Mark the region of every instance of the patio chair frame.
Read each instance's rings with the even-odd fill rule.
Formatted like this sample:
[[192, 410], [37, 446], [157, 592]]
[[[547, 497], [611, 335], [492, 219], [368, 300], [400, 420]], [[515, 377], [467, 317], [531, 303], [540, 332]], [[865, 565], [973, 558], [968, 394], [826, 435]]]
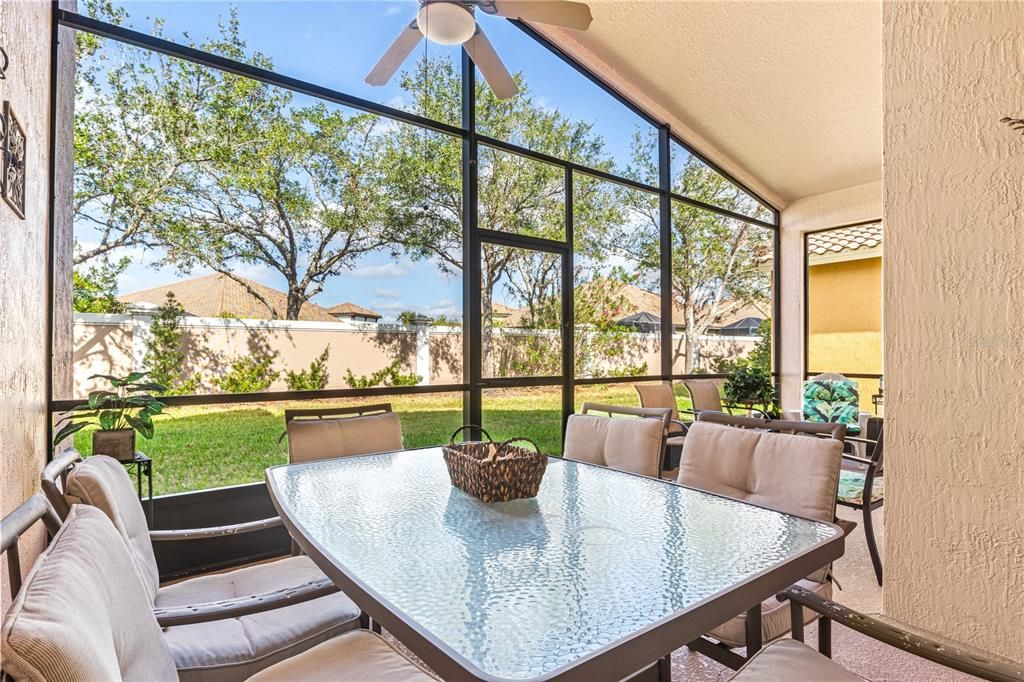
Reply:
[[54, 510], [43, 495], [37, 493], [33, 495], [7, 515], [0, 524], [0, 554], [7, 554], [8, 581], [12, 602], [20, 590], [22, 583], [19, 544], [20, 538], [38, 521], [42, 520], [49, 534], [53, 535], [60, 529], [61, 521]]
[[[337, 592], [338, 588], [326, 577], [305, 584], [271, 592], [219, 601], [153, 609], [161, 627], [192, 624], [240, 617], [312, 600]], [[150, 542], [187, 541], [225, 537], [254, 532], [282, 526], [283, 522], [279, 516], [248, 522], [203, 528], [164, 530], [149, 530]], [[62, 493], [69, 472], [83, 460], [79, 452], [73, 449], [68, 449], [58, 455], [45, 466], [41, 475], [41, 488], [60, 521], [65, 519], [71, 509]]]
[[876, 440], [858, 437], [847, 437], [847, 441], [855, 442], [867, 446], [873, 446], [870, 456], [866, 458], [844, 452], [842, 456], [843, 460], [866, 466], [864, 486], [860, 503], [845, 501], [837, 498], [837, 504], [857, 510], [862, 512], [865, 536], [877, 582], [881, 587], [883, 578], [883, 568], [873, 529], [872, 512], [876, 509], [881, 508], [884, 503], [884, 496], [874, 500], [873, 489], [875, 480], [883, 474], [884, 431], [884, 425], [879, 432]]
[[278, 438], [279, 444], [287, 435], [287, 427], [290, 422], [297, 419], [311, 418], [312, 420], [345, 416], [355, 417], [389, 413], [393, 412], [391, 403], [380, 403], [371, 405], [362, 405], [338, 407], [285, 409], [284, 414], [285, 430]]
[[794, 585], [777, 596], [781, 600], [788, 600], [790, 604], [792, 639], [804, 642], [804, 624], [801, 616], [803, 607], [819, 614], [819, 653], [831, 658], [831, 641], [829, 636], [822, 640], [822, 634], [830, 631], [830, 623], [834, 621], [878, 641], [947, 667], [995, 682], [1019, 682], [1024, 679], [1024, 667], [963, 650], [954, 645], [911, 633], [893, 625], [846, 607], [834, 601], [825, 599], [803, 587]]

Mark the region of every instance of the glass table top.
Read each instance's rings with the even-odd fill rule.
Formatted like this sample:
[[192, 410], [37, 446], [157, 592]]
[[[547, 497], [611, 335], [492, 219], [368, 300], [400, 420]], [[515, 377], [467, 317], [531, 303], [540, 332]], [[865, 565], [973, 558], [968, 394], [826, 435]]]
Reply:
[[404, 620], [441, 641], [484, 674], [502, 679], [527, 679], [542, 676], [788, 560], [840, 534], [837, 527], [795, 517], [675, 485], [570, 461], [551, 458], [537, 498], [488, 505], [451, 486], [440, 448], [373, 455], [270, 468], [266, 474], [283, 512], [341, 568], [398, 610]]

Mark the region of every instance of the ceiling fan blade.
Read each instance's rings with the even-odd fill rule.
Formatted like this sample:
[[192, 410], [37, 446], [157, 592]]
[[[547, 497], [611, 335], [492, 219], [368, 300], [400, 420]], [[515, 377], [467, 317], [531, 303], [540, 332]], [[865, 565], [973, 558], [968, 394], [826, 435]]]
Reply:
[[371, 85], [378, 86], [385, 85], [393, 76], [423, 37], [414, 21], [402, 31], [365, 78], [365, 82]]
[[494, 13], [499, 16], [565, 27], [583, 31], [588, 29], [592, 21], [592, 16], [590, 8], [586, 3], [564, 0], [494, 0]]
[[469, 55], [498, 99], [507, 99], [516, 95], [519, 90], [512, 77], [498, 56], [488, 38], [478, 26], [475, 35], [467, 41], [463, 45]]

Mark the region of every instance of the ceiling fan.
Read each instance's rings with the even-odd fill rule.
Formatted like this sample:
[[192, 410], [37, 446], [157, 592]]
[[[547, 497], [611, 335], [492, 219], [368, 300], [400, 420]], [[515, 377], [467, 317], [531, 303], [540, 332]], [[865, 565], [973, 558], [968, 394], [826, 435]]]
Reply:
[[475, 21], [474, 12], [477, 8], [487, 14], [508, 18], [567, 27], [583, 31], [589, 28], [592, 18], [589, 6], [585, 3], [566, 0], [419, 0], [420, 6], [416, 18], [402, 31], [366, 77], [365, 81], [372, 86], [386, 85], [423, 37], [444, 45], [462, 45], [480, 71], [497, 98], [506, 99], [514, 96], [518, 91], [516, 84], [481, 28]]

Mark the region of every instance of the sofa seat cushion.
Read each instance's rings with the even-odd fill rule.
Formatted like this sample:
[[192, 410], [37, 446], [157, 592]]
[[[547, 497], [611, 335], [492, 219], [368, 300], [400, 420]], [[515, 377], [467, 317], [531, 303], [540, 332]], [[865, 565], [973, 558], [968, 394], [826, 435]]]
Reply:
[[[773, 597], [761, 603], [762, 619], [762, 641], [769, 642], [780, 637], [789, 631], [791, 627], [790, 605], [788, 601], [782, 602]], [[746, 613], [742, 613], [712, 630], [708, 635], [732, 647], [744, 647], [746, 643]], [[832, 595], [832, 587], [830, 582], [819, 583], [809, 580], [801, 580], [797, 584], [826, 599], [830, 599]], [[814, 612], [804, 608], [804, 622], [809, 623], [819, 616]]]
[[[840, 471], [840, 477], [837, 498], [841, 501], [851, 504], [862, 504], [865, 484], [865, 474], [861, 472], [849, 471]], [[884, 494], [884, 478], [878, 476], [873, 482], [872, 501], [882, 499]]]
[[367, 630], [356, 630], [325, 642], [300, 655], [283, 661], [263, 671], [251, 678], [249, 682], [288, 682], [299, 680], [306, 682], [332, 682], [373, 680], [377, 682], [435, 682], [439, 679], [402, 654], [380, 636]]
[[782, 639], [768, 645], [753, 657], [728, 680], [732, 682], [776, 682], [780, 680], [812, 680], [824, 682], [864, 682], [864, 678], [854, 675], [830, 659], [822, 655], [804, 643], [789, 639]]
[[[198, 680], [243, 680], [262, 669], [358, 626], [359, 608], [341, 592], [302, 603], [236, 618], [167, 628], [165, 634], [182, 682]], [[297, 556], [222, 573], [199, 577], [160, 588], [156, 600], [156, 608], [211, 602], [270, 592], [324, 578], [323, 574], [307, 556]]]

